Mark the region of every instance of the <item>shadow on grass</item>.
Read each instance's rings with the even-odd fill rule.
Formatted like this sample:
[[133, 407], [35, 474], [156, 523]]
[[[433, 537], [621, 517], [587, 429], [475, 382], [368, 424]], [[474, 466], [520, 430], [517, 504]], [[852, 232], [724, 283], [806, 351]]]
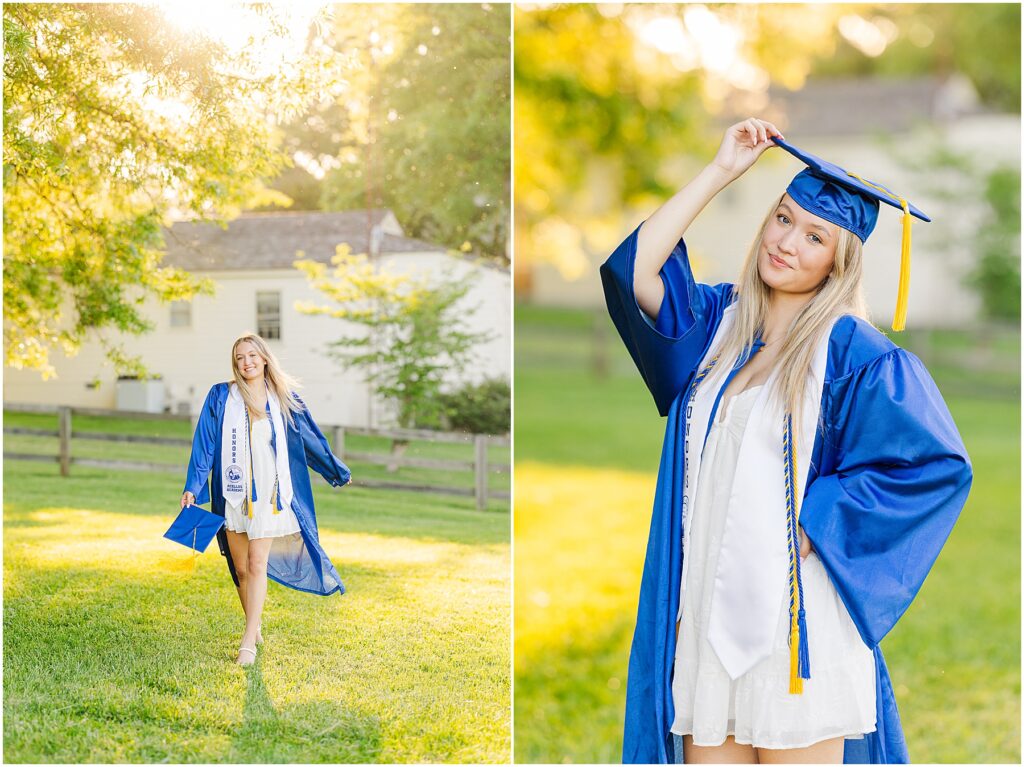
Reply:
[[378, 715], [350, 709], [328, 700], [280, 708], [276, 708], [263, 679], [261, 657], [246, 669], [246, 691], [241, 725], [234, 734], [229, 752], [224, 755], [225, 760], [236, 763], [290, 761], [296, 758], [296, 748], [302, 748], [302, 759], [311, 762], [349, 763], [376, 763], [381, 755], [381, 724]]

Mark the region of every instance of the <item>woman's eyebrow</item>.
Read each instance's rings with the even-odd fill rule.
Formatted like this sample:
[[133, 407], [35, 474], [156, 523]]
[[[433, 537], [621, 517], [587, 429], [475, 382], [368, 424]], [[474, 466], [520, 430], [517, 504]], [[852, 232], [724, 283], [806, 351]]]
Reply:
[[[810, 227], [818, 230], [825, 234], [826, 236], [831, 237], [831, 232], [828, 231], [828, 229], [821, 225], [817, 224], [810, 224]], [[784, 209], [792, 218], [794, 216], [791, 209], [788, 204], [784, 203], [780, 203], [778, 210]]]

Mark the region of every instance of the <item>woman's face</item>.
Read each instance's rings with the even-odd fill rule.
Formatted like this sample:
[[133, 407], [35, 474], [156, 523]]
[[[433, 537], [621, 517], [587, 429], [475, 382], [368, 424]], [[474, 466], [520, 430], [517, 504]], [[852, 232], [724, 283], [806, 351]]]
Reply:
[[801, 208], [786, 194], [769, 220], [762, 237], [758, 255], [758, 270], [761, 278], [773, 291], [811, 297], [832, 270], [839, 231], [838, 226]]
[[248, 383], [259, 382], [264, 377], [266, 361], [259, 353], [254, 345], [247, 341], [243, 341], [236, 347], [234, 355], [235, 366], [238, 373]]

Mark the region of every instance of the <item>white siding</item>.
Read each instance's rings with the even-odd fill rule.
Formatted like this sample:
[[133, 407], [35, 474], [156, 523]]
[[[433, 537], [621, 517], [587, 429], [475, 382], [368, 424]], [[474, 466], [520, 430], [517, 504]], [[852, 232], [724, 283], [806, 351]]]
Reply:
[[[118, 337], [129, 354], [140, 354], [153, 374], [162, 374], [167, 388], [167, 406], [186, 401], [193, 412], [198, 412], [211, 385], [230, 378], [230, 346], [239, 335], [256, 329], [256, 291], [277, 290], [282, 294], [282, 339], [268, 343], [285, 370], [303, 382], [302, 394], [318, 421], [325, 424], [380, 425], [380, 404], [371, 403], [368, 387], [358, 371], [346, 371], [325, 355], [327, 344], [343, 333], [340, 319], [300, 314], [293, 308], [297, 300], [325, 303], [321, 294], [310, 288], [304, 276], [293, 270], [203, 272], [200, 276], [212, 278], [216, 284], [216, 296], [198, 296], [193, 303], [191, 327], [170, 327], [170, 306], [149, 300], [142, 311], [155, 322], [151, 334]], [[116, 406], [116, 377], [97, 343], [88, 343], [76, 357], [69, 359], [56, 350], [51, 360], [58, 372], [57, 378], [42, 382], [39, 373], [4, 368], [4, 400], [9, 402], [59, 404], [109, 408]], [[510, 277], [508, 272], [481, 267], [481, 281], [467, 302], [483, 304], [477, 322], [496, 331], [498, 337], [481, 349], [482, 365], [468, 377], [479, 378], [484, 370], [509, 378], [511, 346]], [[430, 270], [453, 264], [459, 270], [474, 268], [465, 261], [441, 254], [424, 253], [396, 255], [393, 262]], [[90, 390], [86, 384], [98, 376], [101, 386]]]

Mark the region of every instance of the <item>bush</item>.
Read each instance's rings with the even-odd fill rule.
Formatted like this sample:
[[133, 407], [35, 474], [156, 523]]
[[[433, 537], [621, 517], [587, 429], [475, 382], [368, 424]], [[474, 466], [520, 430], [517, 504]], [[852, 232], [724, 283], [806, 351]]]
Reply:
[[498, 379], [491, 379], [476, 385], [468, 385], [457, 391], [440, 395], [441, 405], [448, 428], [455, 431], [467, 431], [479, 434], [504, 434], [510, 431], [511, 415], [511, 390], [509, 382]]

